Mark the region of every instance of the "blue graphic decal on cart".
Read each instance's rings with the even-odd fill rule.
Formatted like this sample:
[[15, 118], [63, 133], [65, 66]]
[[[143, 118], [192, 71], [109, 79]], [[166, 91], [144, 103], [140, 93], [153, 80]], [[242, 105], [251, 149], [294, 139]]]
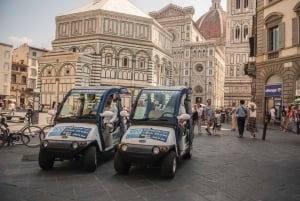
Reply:
[[77, 137], [81, 138], [86, 139], [91, 130], [91, 128], [80, 127], [66, 126], [61, 126], [59, 127], [54, 127], [51, 132], [49, 132], [48, 136], [70, 136]]
[[168, 138], [169, 134], [169, 131], [157, 130], [158, 129], [141, 128], [137, 128], [135, 129], [131, 129], [129, 130], [127, 136], [126, 134], [126, 139], [140, 138], [156, 140], [166, 142]]

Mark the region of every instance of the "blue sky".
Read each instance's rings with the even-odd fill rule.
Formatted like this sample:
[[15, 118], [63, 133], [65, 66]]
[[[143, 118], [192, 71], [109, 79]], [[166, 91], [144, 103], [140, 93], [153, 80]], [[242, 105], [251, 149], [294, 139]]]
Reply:
[[[51, 42], [55, 37], [55, 16], [65, 12], [80, 7], [94, 0], [0, 0], [0, 42], [12, 45], [15, 48], [26, 42], [32, 46], [41, 48], [52, 49]], [[159, 10], [170, 3], [172, 3], [183, 7], [186, 6], [193, 6], [195, 9], [194, 21], [210, 9], [211, 5], [211, 0], [128, 0], [146, 13]], [[222, 6], [225, 11], [226, 9], [226, 0], [222, 0]]]

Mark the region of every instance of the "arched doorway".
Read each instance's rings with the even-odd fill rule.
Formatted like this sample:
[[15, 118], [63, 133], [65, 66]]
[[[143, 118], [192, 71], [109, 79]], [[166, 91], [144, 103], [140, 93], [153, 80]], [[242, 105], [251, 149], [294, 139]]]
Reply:
[[276, 74], [269, 77], [269, 78], [266, 83], [265, 88], [265, 113], [269, 113], [270, 109], [273, 107], [275, 107], [276, 115], [275, 123], [280, 123], [281, 114], [282, 108], [282, 103], [283, 85], [282, 87], [283, 80], [281, 76]]

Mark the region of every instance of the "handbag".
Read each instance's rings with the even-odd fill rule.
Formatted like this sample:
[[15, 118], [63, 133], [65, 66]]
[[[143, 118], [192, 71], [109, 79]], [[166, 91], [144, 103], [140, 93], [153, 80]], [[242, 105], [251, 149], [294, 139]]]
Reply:
[[48, 114], [51, 115], [55, 115], [55, 113], [56, 113], [54, 109], [50, 109], [49, 111], [48, 109]]

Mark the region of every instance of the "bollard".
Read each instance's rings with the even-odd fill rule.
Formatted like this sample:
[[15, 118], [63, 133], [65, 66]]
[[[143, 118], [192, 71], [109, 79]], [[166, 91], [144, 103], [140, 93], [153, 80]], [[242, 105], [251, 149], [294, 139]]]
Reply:
[[263, 131], [262, 140], [265, 140], [266, 135], [267, 125], [269, 123], [270, 119], [270, 115], [269, 114], [265, 114], [264, 121], [264, 126]]

